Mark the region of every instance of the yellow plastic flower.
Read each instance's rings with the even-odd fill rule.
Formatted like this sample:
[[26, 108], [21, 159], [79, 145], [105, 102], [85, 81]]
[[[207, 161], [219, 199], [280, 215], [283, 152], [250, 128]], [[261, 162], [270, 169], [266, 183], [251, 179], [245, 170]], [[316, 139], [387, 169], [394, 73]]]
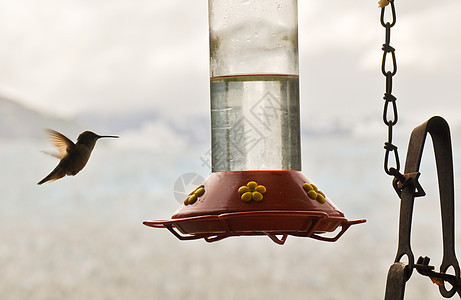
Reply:
[[266, 193], [266, 189], [263, 185], [259, 185], [254, 181], [249, 181], [246, 186], [241, 186], [238, 190], [238, 192], [241, 196], [241, 200], [248, 202], [252, 200], [257, 201], [262, 201], [263, 199], [263, 194]]
[[304, 183], [303, 185], [303, 189], [307, 192], [308, 197], [314, 200], [316, 200], [320, 203], [325, 203], [326, 201], [326, 197], [324, 193], [320, 190], [313, 184]]
[[190, 193], [189, 193], [188, 197], [184, 200], [184, 205], [190, 205], [195, 203], [198, 199], [200, 197], [205, 193], [204, 185], [201, 185], [198, 187]]

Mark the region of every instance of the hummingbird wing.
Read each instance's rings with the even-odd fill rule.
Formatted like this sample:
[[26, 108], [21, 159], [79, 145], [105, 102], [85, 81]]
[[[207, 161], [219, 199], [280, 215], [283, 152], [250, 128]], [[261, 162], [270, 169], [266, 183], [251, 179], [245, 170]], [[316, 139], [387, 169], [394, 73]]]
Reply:
[[57, 153], [49, 151], [41, 151], [42, 153], [55, 157], [59, 159], [62, 159], [62, 157], [60, 153]]
[[72, 147], [74, 144], [72, 141], [62, 134], [56, 131], [49, 129], [45, 130], [48, 136], [58, 150], [60, 154], [60, 159], [68, 155], [68, 148]]

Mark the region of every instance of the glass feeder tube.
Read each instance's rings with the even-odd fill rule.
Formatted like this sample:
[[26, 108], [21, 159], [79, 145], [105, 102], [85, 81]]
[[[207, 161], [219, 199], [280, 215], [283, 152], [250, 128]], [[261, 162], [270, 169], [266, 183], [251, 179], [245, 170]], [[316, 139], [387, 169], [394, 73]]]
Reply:
[[299, 97], [298, 35], [297, 0], [209, 0], [210, 77], [212, 140], [212, 172], [259, 170], [301, 170]]

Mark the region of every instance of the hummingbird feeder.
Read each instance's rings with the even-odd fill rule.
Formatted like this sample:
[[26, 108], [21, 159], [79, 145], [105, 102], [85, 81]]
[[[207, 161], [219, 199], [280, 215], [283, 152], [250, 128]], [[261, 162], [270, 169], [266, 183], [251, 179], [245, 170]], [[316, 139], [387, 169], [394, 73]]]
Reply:
[[[266, 235], [278, 244], [283, 244], [288, 236], [309, 237], [320, 240], [333, 242], [340, 238], [351, 225], [365, 222], [365, 220], [348, 220], [323, 191], [301, 173], [299, 85], [297, 0], [268, 1], [208, 0], [209, 18], [210, 70], [212, 149], [212, 172], [204, 182], [189, 194], [184, 203], [169, 220], [144, 221], [145, 225], [157, 228], [166, 228], [181, 240], [205, 239], [208, 243], [232, 236]], [[338, 231], [335, 236], [328, 237], [323, 234]]]

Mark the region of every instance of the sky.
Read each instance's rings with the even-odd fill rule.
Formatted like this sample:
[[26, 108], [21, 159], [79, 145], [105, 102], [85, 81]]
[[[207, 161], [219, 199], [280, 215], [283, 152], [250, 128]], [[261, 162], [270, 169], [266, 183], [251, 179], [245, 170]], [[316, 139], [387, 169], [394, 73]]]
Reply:
[[[126, 0], [105, 1], [101, 0], [18, 0], [12, 1], [0, 0], [0, 95], [16, 100], [31, 108], [58, 116], [73, 116], [90, 112], [105, 114], [120, 114], [152, 111], [173, 123], [181, 123], [188, 116], [209, 116], [209, 78], [207, 1], [170, 0], [166, 1]], [[379, 124], [383, 104], [384, 78], [380, 72], [384, 31], [379, 22], [380, 10], [375, 0], [338, 1], [299, 0], [299, 39], [301, 106], [303, 120], [309, 125], [310, 110], [315, 110], [322, 117], [315, 122], [330, 122], [330, 118], [355, 119], [356, 115], [365, 116]], [[397, 23], [392, 31], [391, 44], [396, 48], [398, 72], [394, 80], [394, 93], [397, 98], [402, 121], [417, 125], [436, 113], [457, 122], [461, 107], [456, 99], [461, 92], [459, 81], [461, 77], [461, 17], [461, 2], [452, 0], [430, 1], [396, 1]]]

